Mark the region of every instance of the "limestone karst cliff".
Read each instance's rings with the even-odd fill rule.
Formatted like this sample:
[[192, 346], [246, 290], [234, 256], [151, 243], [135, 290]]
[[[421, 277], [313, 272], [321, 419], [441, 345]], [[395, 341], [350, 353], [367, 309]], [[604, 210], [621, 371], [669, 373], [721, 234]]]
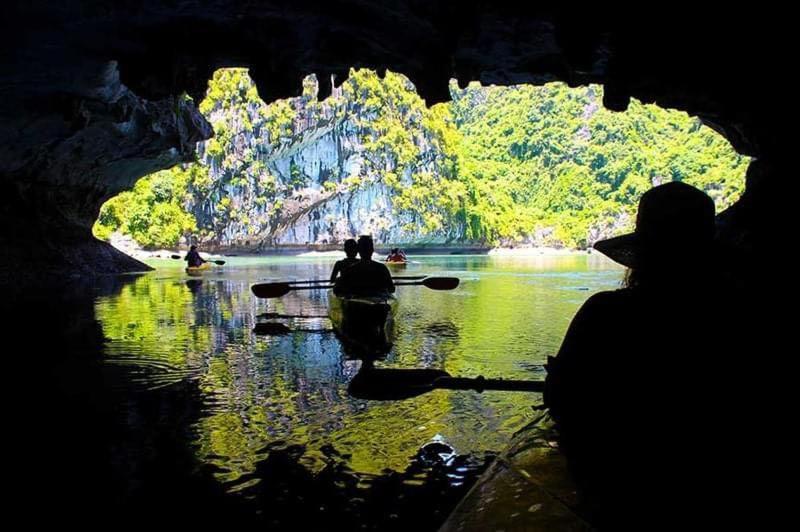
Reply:
[[650, 187], [668, 180], [683, 180], [699, 186], [713, 196], [720, 211], [732, 203], [742, 190], [748, 158], [738, 155], [723, 138], [688, 115], [633, 101], [626, 113], [613, 113], [602, 107], [602, 89], [598, 85], [571, 89], [564, 85], [495, 87], [472, 84], [463, 89], [451, 83], [451, 102], [428, 107], [406, 77], [388, 71], [382, 78], [370, 70], [355, 70], [322, 101], [318, 99], [318, 81], [313, 75], [304, 79], [302, 95], [265, 105], [245, 69], [221, 69], [215, 73], [199, 109], [213, 125], [215, 136], [197, 145], [197, 161], [142, 179], [137, 188], [104, 206], [97, 232], [126, 231], [144, 246], [168, 246], [194, 238], [208, 248], [264, 249], [277, 246], [332, 245], [357, 234], [371, 233], [379, 243], [409, 246], [432, 245], [531, 245], [582, 247], [631, 227], [638, 197]]

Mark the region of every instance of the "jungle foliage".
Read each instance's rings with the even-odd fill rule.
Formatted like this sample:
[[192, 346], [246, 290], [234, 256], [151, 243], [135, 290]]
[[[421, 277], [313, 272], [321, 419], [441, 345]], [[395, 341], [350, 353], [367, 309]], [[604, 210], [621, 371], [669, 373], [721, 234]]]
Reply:
[[[338, 92], [320, 103], [316, 96], [316, 79], [306, 78], [301, 97], [264, 105], [245, 69], [217, 70], [199, 107], [211, 120], [216, 135], [198, 149], [198, 161], [153, 174], [104, 205], [94, 230], [103, 239], [115, 230], [130, 235], [144, 247], [169, 247], [190, 234], [212, 235], [235, 226], [237, 231], [255, 235], [268, 230], [270, 217], [278, 214], [291, 191], [313, 186], [328, 192], [380, 184], [391, 188], [393, 209], [421, 233], [444, 233], [452, 244], [586, 246], [598, 239], [630, 228], [640, 194], [656, 184], [676, 180], [693, 184], [710, 194], [721, 211], [740, 195], [749, 158], [737, 154], [724, 138], [689, 115], [632, 100], [627, 112], [613, 113], [603, 107], [601, 86], [570, 88], [558, 82], [540, 86], [485, 87], [473, 82], [463, 89], [451, 83], [452, 102], [427, 107], [406, 77], [389, 72], [382, 78], [369, 69], [353, 70]], [[298, 141], [306, 131], [346, 119], [353, 125], [364, 162], [358, 174], [331, 175], [326, 182], [314, 184], [293, 166], [284, 180], [269, 172], [264, 159]], [[249, 198], [255, 212], [240, 212], [226, 195], [212, 195], [219, 178]], [[256, 150], [241, 144], [242, 134], [263, 140]]]

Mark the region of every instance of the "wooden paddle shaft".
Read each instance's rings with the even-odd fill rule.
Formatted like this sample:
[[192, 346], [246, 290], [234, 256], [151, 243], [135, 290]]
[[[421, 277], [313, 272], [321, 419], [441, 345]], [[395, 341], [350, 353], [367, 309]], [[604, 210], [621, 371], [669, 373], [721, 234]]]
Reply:
[[[311, 284], [307, 286], [299, 286], [290, 282], [285, 283], [273, 283], [276, 284], [286, 284], [292, 290], [317, 290], [330, 289], [334, 288], [334, 284]], [[398, 282], [393, 284], [396, 286], [418, 286], [423, 284], [420, 282]]]
[[[308, 280], [286, 281], [285, 284], [293, 285], [308, 284], [331, 284], [330, 280], [326, 279], [319, 279], [317, 280]], [[422, 280], [429, 276], [393, 276], [392, 279], [395, 280]], [[280, 283], [280, 281], [276, 281], [275, 283]]]
[[487, 379], [483, 377], [473, 378], [445, 377], [441, 377], [434, 380], [433, 385], [436, 388], [451, 389], [467, 389], [481, 392], [485, 390], [514, 391], [542, 392], [544, 389], [544, 381], [509, 380], [503, 379]]

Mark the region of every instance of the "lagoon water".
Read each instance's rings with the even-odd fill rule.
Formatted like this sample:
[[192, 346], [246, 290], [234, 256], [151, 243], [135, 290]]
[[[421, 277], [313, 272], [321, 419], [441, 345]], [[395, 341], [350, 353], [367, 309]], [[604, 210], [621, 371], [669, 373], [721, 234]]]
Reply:
[[[123, 500], [127, 493], [156, 493], [151, 486], [171, 485], [169, 468], [186, 463], [187, 476], [204, 475], [223, 496], [256, 502], [256, 513], [265, 509], [258, 494], [274, 503], [291, 490], [300, 474], [306, 483], [331, 476], [333, 489], [345, 492], [380, 482], [385, 493], [393, 479], [406, 486], [430, 484], [432, 476], [416, 466], [422, 447], [433, 442], [446, 443], [461, 460], [445, 475], [450, 487], [461, 488], [431, 511], [441, 520], [494, 452], [502, 451], [513, 433], [535, 417], [539, 394], [437, 390], [406, 401], [380, 402], [349, 398], [346, 386], [362, 362], [347, 358], [327, 319], [326, 291], [298, 291], [276, 300], [257, 300], [248, 289], [252, 283], [274, 280], [326, 278], [334, 258], [232, 257], [224, 267], [213, 269], [199, 278], [185, 275], [180, 261], [152, 260], [155, 271], [129, 279], [92, 299], [92, 315], [105, 340], [99, 353], [105, 402], [115, 406], [102, 419], [112, 419], [116, 439], [106, 449]], [[556, 353], [571, 318], [590, 294], [619, 287], [623, 271], [600, 255], [575, 255], [546, 257], [418, 256], [397, 275], [441, 274], [460, 277], [462, 285], [454, 291], [438, 292], [421, 287], [399, 287], [395, 345], [378, 367], [443, 369], [456, 376], [543, 380], [546, 357]], [[275, 336], [258, 336], [252, 330], [265, 311], [303, 317], [280, 319], [292, 332]], [[354, 514], [365, 515], [366, 507], [382, 505], [359, 492], [346, 500], [362, 501]], [[385, 514], [402, 521], [402, 509], [393, 509]], [[405, 492], [394, 490], [388, 498], [402, 498]], [[328, 511], [323, 500], [317, 511]]]

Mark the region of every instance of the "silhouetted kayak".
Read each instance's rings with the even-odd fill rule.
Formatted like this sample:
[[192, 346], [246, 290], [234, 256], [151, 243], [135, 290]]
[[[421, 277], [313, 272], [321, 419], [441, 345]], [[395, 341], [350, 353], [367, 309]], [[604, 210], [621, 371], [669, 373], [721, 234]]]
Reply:
[[567, 469], [566, 459], [558, 449], [556, 435], [548, 416], [543, 416], [515, 434], [508, 449], [500, 455], [456, 507], [440, 530], [444, 532], [463, 530], [584, 531], [593, 529], [577, 512], [578, 504], [578, 492]]
[[391, 347], [394, 329], [394, 315], [397, 305], [397, 299], [392, 295], [368, 296], [338, 296], [331, 290], [328, 298], [329, 314], [334, 330], [343, 342], [369, 355], [387, 353]]
[[192, 275], [201, 275], [205, 272], [211, 269], [211, 263], [207, 262], [195, 267], [187, 267], [185, 270], [187, 274]]

